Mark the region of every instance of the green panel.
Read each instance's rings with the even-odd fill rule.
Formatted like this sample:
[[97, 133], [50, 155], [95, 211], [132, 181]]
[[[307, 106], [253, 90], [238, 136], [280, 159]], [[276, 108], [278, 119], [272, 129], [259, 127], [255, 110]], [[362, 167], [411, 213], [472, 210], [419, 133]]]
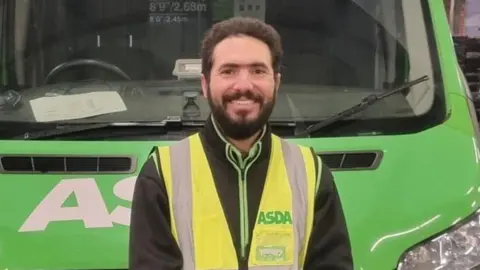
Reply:
[[[449, 227], [453, 221], [468, 215], [476, 208], [479, 200], [478, 185], [479, 168], [476, 159], [472, 129], [452, 124], [467, 114], [464, 98], [454, 94], [451, 98], [453, 113], [446, 124], [421, 133], [411, 135], [352, 138], [297, 140], [301, 144], [312, 146], [318, 151], [359, 150], [384, 150], [384, 157], [378, 169], [369, 171], [334, 172], [344, 206], [352, 241], [357, 269], [393, 269], [400, 255], [411, 246], [436, 233]], [[41, 200], [63, 179], [82, 179], [79, 183], [87, 183], [89, 177], [96, 180], [89, 194], [94, 197], [97, 186], [102, 196], [97, 208], [106, 207], [109, 214], [118, 207], [129, 207], [129, 201], [116, 197], [113, 186], [131, 175], [0, 175], [0, 197], [4, 203], [0, 204], [0, 211], [3, 217], [0, 228], [0, 267], [11, 269], [72, 269], [127, 268], [128, 255], [128, 227], [122, 224], [102, 225], [98, 228], [86, 228], [82, 221], [54, 221], [43, 231], [17, 232]], [[0, 142], [3, 153], [100, 154], [137, 155], [141, 164], [154, 143], [116, 142]], [[82, 205], [81, 195], [77, 194], [77, 199]], [[75, 206], [74, 200], [67, 206]]]

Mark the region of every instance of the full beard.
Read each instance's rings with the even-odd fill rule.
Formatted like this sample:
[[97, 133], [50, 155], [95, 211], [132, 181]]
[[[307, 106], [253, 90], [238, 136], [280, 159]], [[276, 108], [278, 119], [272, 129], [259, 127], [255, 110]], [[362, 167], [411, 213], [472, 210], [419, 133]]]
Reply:
[[[268, 121], [274, 108], [275, 94], [272, 99], [264, 103], [263, 97], [258, 96], [250, 91], [243, 93], [236, 93], [232, 95], [224, 96], [222, 99], [222, 104], [218, 104], [214, 102], [210, 94], [210, 89], [208, 92], [208, 101], [211, 108], [211, 112], [217, 124], [221, 129], [224, 135], [234, 140], [245, 140], [253, 136], [260, 131]], [[246, 98], [254, 101], [260, 105], [259, 115], [254, 119], [241, 118], [238, 120], [231, 119], [228, 115], [225, 109], [228, 103], [234, 100], [240, 99], [242, 98]]]

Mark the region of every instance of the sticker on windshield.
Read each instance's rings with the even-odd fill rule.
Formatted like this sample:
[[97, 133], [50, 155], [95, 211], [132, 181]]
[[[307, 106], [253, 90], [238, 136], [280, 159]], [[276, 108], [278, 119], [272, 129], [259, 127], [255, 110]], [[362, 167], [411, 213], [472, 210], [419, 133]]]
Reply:
[[198, 13], [203, 13], [207, 11], [207, 5], [204, 0], [190, 1], [170, 0], [149, 0], [149, 20], [151, 24], [170, 24], [185, 23], [189, 21], [189, 17]]

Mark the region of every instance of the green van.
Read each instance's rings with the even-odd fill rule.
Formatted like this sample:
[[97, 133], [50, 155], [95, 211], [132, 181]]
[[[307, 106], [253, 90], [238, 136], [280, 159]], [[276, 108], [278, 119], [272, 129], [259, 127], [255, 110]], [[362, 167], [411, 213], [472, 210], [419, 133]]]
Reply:
[[0, 0], [0, 81], [0, 270], [69, 269], [127, 269], [130, 204], [136, 177], [152, 146], [170, 144], [198, 131], [209, 114], [207, 102], [201, 95], [198, 77], [201, 69], [198, 54], [202, 35], [213, 23], [232, 16], [253, 16], [264, 20], [275, 27], [282, 36], [285, 52], [282, 84], [270, 122], [275, 133], [303, 145], [312, 146], [333, 171], [343, 204], [352, 241], [355, 270], [477, 269], [480, 264], [480, 219], [477, 211], [480, 205], [480, 157], [477, 120], [467, 83], [458, 64], [443, 1], [437, 0], [50, 0]]

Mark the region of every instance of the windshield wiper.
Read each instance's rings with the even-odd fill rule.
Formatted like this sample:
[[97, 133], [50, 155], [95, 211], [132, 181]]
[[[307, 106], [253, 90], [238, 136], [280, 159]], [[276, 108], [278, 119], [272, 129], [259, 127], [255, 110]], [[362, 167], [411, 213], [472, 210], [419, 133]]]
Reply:
[[67, 135], [78, 133], [91, 132], [97, 130], [112, 128], [150, 128], [151, 133], [160, 134], [165, 134], [172, 128], [181, 127], [183, 124], [180, 118], [174, 117], [160, 121], [142, 122], [120, 122], [98, 123], [78, 123], [58, 124], [53, 127], [47, 129], [30, 132], [26, 132], [20, 135], [11, 137], [10, 139], [31, 140], [57, 137]]
[[395, 88], [380, 94], [373, 94], [368, 96], [364, 98], [357, 104], [347, 109], [329, 117], [323, 120], [318, 123], [308, 126], [305, 130], [300, 133], [296, 134], [296, 137], [301, 137], [309, 135], [320, 130], [325, 127], [349, 117], [368, 108], [377, 102], [385, 98], [409, 88], [413, 86], [426, 81], [429, 80], [429, 77], [425, 75], [417, 79], [410, 81]]

